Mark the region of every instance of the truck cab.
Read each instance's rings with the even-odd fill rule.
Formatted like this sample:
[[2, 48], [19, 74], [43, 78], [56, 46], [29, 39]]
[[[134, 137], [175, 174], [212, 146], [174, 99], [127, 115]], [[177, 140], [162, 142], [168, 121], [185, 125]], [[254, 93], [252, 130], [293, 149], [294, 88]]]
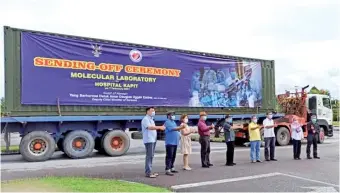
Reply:
[[[332, 122], [333, 117], [333, 113], [331, 103], [331, 99], [328, 95], [316, 94], [308, 94], [307, 96], [308, 100], [306, 100], [306, 106], [308, 107], [308, 111], [309, 115], [311, 113], [316, 115], [317, 117], [318, 124], [322, 127], [324, 131], [326, 136], [332, 137], [333, 135], [333, 120]], [[309, 116], [308, 116], [308, 122], [309, 120]]]

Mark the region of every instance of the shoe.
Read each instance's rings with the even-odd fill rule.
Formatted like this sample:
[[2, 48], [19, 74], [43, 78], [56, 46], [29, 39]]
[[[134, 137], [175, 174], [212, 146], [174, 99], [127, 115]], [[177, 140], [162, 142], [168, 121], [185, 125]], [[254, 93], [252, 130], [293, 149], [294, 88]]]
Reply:
[[312, 159], [312, 157], [308, 156], [307, 159]]
[[233, 165], [236, 165], [236, 163], [233, 163]]
[[174, 175], [169, 169], [168, 172], [167, 170], [165, 174], [169, 176], [174, 176]]
[[203, 165], [202, 168], [209, 168], [209, 166], [207, 165]]
[[262, 161], [260, 160], [258, 160], [255, 162], [262, 163]]
[[213, 164], [208, 164], [209, 167], [213, 166]]
[[273, 159], [275, 158], [269, 160], [273, 161], [277, 161], [277, 159]]
[[294, 160], [298, 160], [298, 158], [294, 158]]
[[149, 174], [145, 176], [148, 178], [154, 178], [158, 177], [154, 174]]
[[251, 163], [256, 163], [256, 161], [251, 161]]
[[270, 161], [270, 159], [266, 159], [266, 161]]
[[183, 170], [190, 171], [193, 169], [189, 167], [185, 167], [187, 168], [183, 168]]
[[235, 166], [231, 163], [227, 163], [224, 165], [229, 166]]
[[320, 157], [316, 156], [315, 155], [314, 159], [320, 159]]
[[173, 167], [170, 171], [173, 173], [178, 173], [178, 171], [176, 171]]
[[297, 160], [301, 160], [301, 158], [297, 158]]

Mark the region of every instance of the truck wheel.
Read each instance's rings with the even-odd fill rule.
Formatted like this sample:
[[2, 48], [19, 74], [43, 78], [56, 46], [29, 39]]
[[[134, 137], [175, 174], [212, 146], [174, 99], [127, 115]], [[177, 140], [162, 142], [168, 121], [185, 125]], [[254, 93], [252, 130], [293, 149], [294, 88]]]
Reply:
[[64, 152], [68, 157], [76, 159], [83, 158], [89, 156], [93, 151], [95, 143], [93, 138], [92, 135], [85, 131], [80, 130], [76, 130], [71, 132], [67, 134], [63, 142], [63, 146]]
[[42, 131], [34, 131], [30, 133], [29, 133], [22, 138], [20, 145], [20, 152], [24, 159], [31, 162], [36, 162], [48, 160], [52, 156], [55, 151], [56, 144], [54, 139], [53, 138], [49, 133]]
[[263, 128], [260, 132], [261, 140], [261, 147], [264, 147], [265, 146], [264, 139], [264, 132]]
[[285, 146], [289, 144], [290, 142], [291, 137], [290, 134], [289, 130], [285, 127], [281, 127], [277, 130], [276, 135], [277, 143], [281, 146]]
[[142, 132], [138, 131], [139, 132], [135, 132], [131, 133], [131, 138], [134, 139], [143, 139]]
[[325, 133], [324, 128], [320, 127], [320, 131], [317, 137], [317, 142], [321, 144], [324, 143], [325, 137]]
[[57, 143], [58, 150], [64, 152], [63, 145], [63, 143], [64, 139], [59, 139]]
[[107, 154], [110, 156], [120, 156], [126, 153], [128, 150], [130, 146], [130, 141], [129, 137], [124, 131], [118, 130], [111, 130], [113, 131], [108, 131], [104, 136], [102, 140], [102, 146], [106, 153]]

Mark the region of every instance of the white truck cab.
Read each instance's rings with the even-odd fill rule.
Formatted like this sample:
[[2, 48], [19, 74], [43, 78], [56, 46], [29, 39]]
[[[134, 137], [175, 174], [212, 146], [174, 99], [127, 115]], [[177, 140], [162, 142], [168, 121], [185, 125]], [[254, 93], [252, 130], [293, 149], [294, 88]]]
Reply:
[[[324, 129], [325, 135], [326, 136], [332, 137], [333, 135], [333, 113], [331, 103], [331, 99], [328, 95], [316, 94], [309, 94], [308, 93], [306, 103], [307, 101], [307, 106], [309, 110], [309, 112], [315, 114], [317, 117], [318, 124]], [[309, 122], [309, 117], [308, 120]]]

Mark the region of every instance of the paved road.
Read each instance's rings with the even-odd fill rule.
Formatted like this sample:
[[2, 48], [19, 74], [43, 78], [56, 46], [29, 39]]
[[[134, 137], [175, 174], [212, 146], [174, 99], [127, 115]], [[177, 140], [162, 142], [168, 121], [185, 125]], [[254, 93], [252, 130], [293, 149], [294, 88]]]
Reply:
[[[189, 160], [194, 171], [180, 171], [180, 173], [173, 177], [163, 175], [164, 167], [164, 152], [159, 150], [155, 158], [154, 171], [161, 173], [157, 179], [148, 179], [143, 176], [144, 160], [144, 155], [134, 154], [135, 153], [117, 158], [95, 156], [91, 158], [79, 160], [61, 159], [56, 159], [40, 163], [30, 163], [24, 162], [17, 158], [13, 160], [13, 156], [2, 156], [1, 170], [2, 180], [7, 180], [20, 178], [46, 176], [46, 175], [69, 176], [86, 176], [102, 178], [117, 178], [123, 180], [135, 182], [141, 182], [153, 185], [167, 187], [179, 192], [271, 192], [284, 192], [339, 191], [339, 149], [338, 132], [333, 140], [328, 140], [325, 144], [319, 145], [319, 150], [320, 160], [305, 160], [305, 144], [302, 148], [302, 160], [297, 161], [292, 159], [292, 146], [277, 147], [277, 154], [278, 162], [266, 162], [253, 164], [249, 163], [249, 148], [237, 148], [235, 154], [237, 165], [233, 167], [228, 167], [224, 166], [225, 160], [225, 153], [223, 148], [223, 144], [213, 144], [214, 150], [211, 155], [214, 166], [208, 169], [200, 168], [200, 161], [198, 149], [196, 147]], [[182, 156], [179, 155], [176, 162], [176, 167], [180, 169]], [[263, 149], [261, 153], [263, 157]]]

